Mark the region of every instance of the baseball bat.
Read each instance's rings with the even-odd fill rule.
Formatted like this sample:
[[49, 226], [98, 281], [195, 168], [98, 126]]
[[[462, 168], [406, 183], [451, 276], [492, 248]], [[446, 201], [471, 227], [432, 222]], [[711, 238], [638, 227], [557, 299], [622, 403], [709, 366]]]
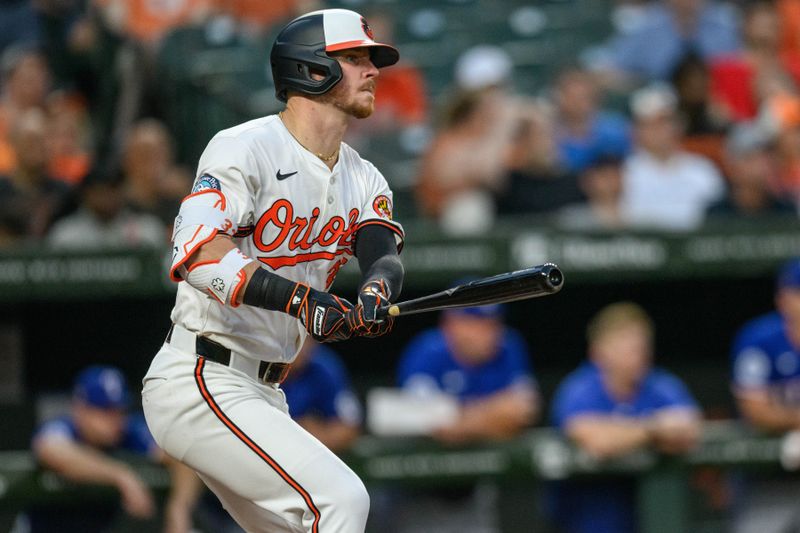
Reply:
[[564, 277], [560, 269], [553, 263], [546, 264], [475, 280], [443, 291], [383, 307], [378, 310], [379, 316], [399, 316], [446, 309], [504, 303], [554, 294], [563, 287]]

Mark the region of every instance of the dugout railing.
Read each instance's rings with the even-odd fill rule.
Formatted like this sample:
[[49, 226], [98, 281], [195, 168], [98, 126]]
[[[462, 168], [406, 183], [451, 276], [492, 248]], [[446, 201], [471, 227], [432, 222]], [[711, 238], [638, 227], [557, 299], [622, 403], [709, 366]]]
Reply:
[[[443, 447], [428, 439], [410, 439], [363, 437], [344, 458], [358, 473], [369, 487], [450, 487], [490, 480], [497, 483], [502, 493], [510, 497], [500, 507], [503, 533], [514, 533], [548, 531], [537, 508], [536, 489], [546, 482], [579, 478], [616, 476], [633, 477], [636, 481], [638, 510], [642, 533], [674, 533], [702, 531], [725, 531], [725, 520], [701, 526], [703, 517], [694, 516], [697, 506], [693, 504], [694, 490], [690, 486], [690, 477], [700, 469], [711, 469], [721, 472], [749, 471], [787, 473], [786, 464], [798, 465], [799, 456], [785, 438], [758, 434], [733, 421], [718, 421], [705, 423], [700, 445], [685, 456], [667, 458], [648, 451], [641, 451], [611, 461], [597, 461], [567, 442], [550, 428], [534, 429], [511, 441], [463, 447]], [[114, 491], [97, 487], [77, 486], [50, 472], [38, 470], [29, 452], [25, 451], [0, 452], [0, 528], [7, 532], [16, 513], [33, 504], [80, 502], [115, 499]], [[169, 482], [167, 472], [159, 466], [125, 457], [134, 466], [148, 485], [163, 497]], [[120, 523], [119, 532], [136, 525], [129, 521]]]

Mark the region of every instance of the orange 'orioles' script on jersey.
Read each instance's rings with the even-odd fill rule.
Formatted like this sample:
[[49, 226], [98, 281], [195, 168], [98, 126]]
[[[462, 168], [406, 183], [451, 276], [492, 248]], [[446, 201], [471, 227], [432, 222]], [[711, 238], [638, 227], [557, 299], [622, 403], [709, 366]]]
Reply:
[[[230, 236], [246, 256], [258, 259], [263, 266], [290, 280], [303, 282], [318, 290], [326, 290], [332, 285], [337, 273], [354, 255], [355, 235], [360, 228], [372, 224], [382, 225], [395, 233], [398, 246], [402, 245], [403, 227], [391, 218], [392, 193], [380, 172], [345, 143], [341, 145], [339, 160], [332, 170], [294, 139], [276, 115], [251, 121], [219, 133], [212, 139], [200, 159], [193, 193], [221, 199], [223, 220], [233, 222], [218, 230]], [[229, 347], [235, 352], [257, 354], [269, 361], [291, 361], [305, 338], [306, 330], [295, 318], [283, 313], [250, 306], [240, 306], [235, 309], [223, 305], [184, 283], [180, 283], [172, 317], [174, 322]], [[209, 240], [213, 234], [205, 231], [204, 237]]]

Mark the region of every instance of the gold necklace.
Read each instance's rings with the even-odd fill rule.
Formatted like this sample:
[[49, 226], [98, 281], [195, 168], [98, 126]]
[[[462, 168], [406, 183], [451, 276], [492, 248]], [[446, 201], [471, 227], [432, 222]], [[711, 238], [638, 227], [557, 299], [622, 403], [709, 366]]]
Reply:
[[338, 146], [334, 152], [327, 156], [321, 153], [312, 151], [301, 142], [299, 140], [289, 129], [286, 125], [282, 115], [284, 111], [279, 111], [278, 115], [280, 119], [284, 124], [287, 130], [290, 134], [303, 148], [312, 153], [317, 157], [326, 163], [331, 161], [337, 157], [339, 150]]

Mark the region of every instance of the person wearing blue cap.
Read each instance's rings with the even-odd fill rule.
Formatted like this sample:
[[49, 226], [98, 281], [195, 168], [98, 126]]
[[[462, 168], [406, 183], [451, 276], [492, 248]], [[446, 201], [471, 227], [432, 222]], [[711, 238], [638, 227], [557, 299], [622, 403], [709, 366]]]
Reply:
[[[539, 411], [538, 389], [531, 367], [529, 350], [520, 333], [504, 324], [504, 308], [498, 304], [478, 307], [446, 310], [441, 315], [439, 326], [423, 332], [411, 340], [402, 354], [398, 371], [398, 384], [407, 391], [417, 394], [447, 394], [457, 399], [460, 409], [456, 421], [434, 431], [431, 437], [446, 444], [461, 444], [485, 440], [499, 440], [511, 438], [535, 422]], [[396, 506], [395, 527], [398, 532], [430, 531], [468, 533], [499, 531], [499, 516], [496, 505], [497, 495], [496, 487], [489, 483], [480, 483], [475, 486], [448, 490], [416, 491]]]
[[[739, 412], [746, 422], [762, 431], [779, 434], [800, 430], [800, 258], [793, 258], [782, 265], [777, 275], [774, 300], [776, 310], [751, 320], [742, 327], [734, 339], [732, 349], [732, 390]], [[800, 490], [800, 485], [795, 476], [782, 478], [751, 475], [739, 485], [739, 504], [735, 506], [734, 533], [796, 531], [800, 520], [800, 509], [797, 504], [797, 495]]]
[[[197, 498], [200, 486], [193, 472], [179, 463], [166, 457], [152, 438], [142, 415], [129, 413], [131, 395], [124, 375], [116, 368], [109, 366], [90, 366], [79, 373], [74, 382], [69, 413], [41, 424], [32, 438], [33, 452], [40, 466], [53, 471], [73, 482], [114, 487], [119, 491], [122, 508], [130, 516], [137, 519], [147, 519], [153, 517], [156, 510], [155, 501], [146, 484], [129, 465], [113, 457], [115, 452], [128, 452], [162, 462], [169, 466], [172, 477], [172, 487], [165, 511], [165, 533], [188, 533], [191, 526], [191, 510]], [[108, 531], [117, 518], [118, 505], [92, 502], [83, 504], [37, 506], [26, 513], [30, 533], [90, 533]]]

